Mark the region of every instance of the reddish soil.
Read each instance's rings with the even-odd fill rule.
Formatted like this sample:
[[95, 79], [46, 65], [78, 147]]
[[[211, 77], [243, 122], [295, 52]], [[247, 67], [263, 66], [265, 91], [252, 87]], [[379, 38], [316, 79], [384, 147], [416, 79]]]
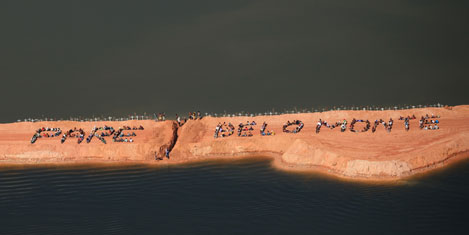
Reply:
[[[0, 124], [0, 165], [20, 164], [77, 163], [96, 163], [101, 162], [120, 163], [176, 164], [211, 159], [235, 159], [243, 157], [255, 157], [264, 156], [274, 158], [274, 166], [282, 169], [308, 171], [320, 171], [348, 178], [371, 179], [397, 179], [445, 165], [449, 162], [469, 156], [469, 104], [450, 108], [432, 108], [390, 111], [334, 111], [319, 113], [270, 116], [218, 118], [206, 117], [201, 120], [191, 120], [177, 130], [173, 121], [158, 122], [150, 121], [102, 122], [74, 122], [64, 121], [52, 122]], [[112, 126], [116, 129], [121, 125], [136, 126], [143, 125], [146, 130], [138, 131], [133, 143], [113, 143], [110, 137], [106, 137], [107, 144], [103, 144], [96, 137], [89, 143], [76, 144], [76, 138], [68, 138], [65, 143], [60, 144], [60, 137], [48, 138], [40, 138], [34, 145], [29, 142], [36, 129], [43, 127], [60, 127], [63, 131], [74, 127], [83, 128], [88, 135], [93, 126]], [[322, 128], [319, 134], [315, 133], [316, 123], [320, 118], [331, 124], [345, 119], [350, 123], [352, 118], [369, 120], [373, 125], [374, 119], [394, 120], [394, 127], [389, 134], [381, 124], [375, 133], [370, 131], [359, 133], [347, 131], [342, 133], [339, 128], [332, 129]], [[214, 130], [219, 122], [231, 122], [234, 126], [247, 121], [256, 121], [252, 137], [239, 137], [235, 134], [229, 137], [214, 138]], [[426, 114], [440, 115], [440, 130], [419, 130], [419, 117]], [[292, 121], [298, 119], [306, 125], [301, 132], [296, 134], [282, 132], [282, 127], [288, 120]], [[415, 115], [418, 119], [410, 121], [410, 130], [406, 132], [403, 121], [399, 121], [399, 116]], [[264, 121], [268, 123], [267, 130], [273, 130], [276, 134], [272, 136], [260, 136], [259, 129]], [[155, 160], [155, 152], [162, 157], [165, 148], [174, 145], [169, 159], [165, 158], [159, 162]], [[363, 128], [364, 123], [355, 125], [357, 130]]]

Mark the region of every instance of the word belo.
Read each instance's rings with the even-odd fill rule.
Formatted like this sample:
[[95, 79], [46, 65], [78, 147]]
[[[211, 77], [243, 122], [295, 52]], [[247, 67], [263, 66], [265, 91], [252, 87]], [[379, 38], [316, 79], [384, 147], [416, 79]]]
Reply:
[[[117, 129], [117, 130], [110, 126], [105, 125], [104, 127], [93, 127], [89, 134], [86, 138], [86, 142], [90, 143], [94, 137], [95, 137], [103, 143], [107, 144], [105, 137], [109, 137], [112, 136], [112, 142], [133, 142], [135, 141], [131, 138], [136, 136], [135, 131], [145, 130], [143, 126], [136, 127], [124, 126]], [[38, 139], [45, 138], [52, 138], [61, 136], [61, 143], [63, 143], [69, 138], [76, 138], [78, 144], [82, 143], [85, 138], [86, 134], [82, 128], [74, 128], [67, 131], [63, 133], [61, 128], [56, 128], [42, 127], [37, 130], [34, 134], [31, 139], [31, 144], [34, 144]]]
[[[389, 133], [392, 129], [395, 121], [391, 118], [387, 121], [382, 120], [384, 119], [375, 120], [373, 124], [368, 120], [358, 119], [353, 118], [351, 122], [348, 124], [347, 120], [339, 121], [335, 123], [331, 124], [321, 119], [317, 122], [316, 129], [316, 133], [318, 134], [322, 127], [332, 129], [340, 127], [341, 132], [345, 132], [348, 127], [349, 131], [358, 133], [363, 132], [367, 132], [371, 127], [371, 132], [374, 133], [377, 131], [378, 127], [382, 125], [384, 129]], [[430, 115], [432, 116], [426, 115], [421, 117], [419, 121], [419, 129], [424, 130], [438, 130], [440, 121], [436, 118], [440, 118], [440, 116]], [[236, 129], [232, 123], [220, 122], [215, 129], [214, 138], [223, 137], [228, 137], [234, 134]], [[258, 124], [254, 121], [251, 122], [247, 121], [247, 123], [239, 123], [237, 130], [237, 136], [242, 137], [249, 137], [253, 136], [252, 131], [254, 131], [253, 125], [254, 126]], [[293, 120], [292, 122], [288, 121], [283, 127], [283, 132], [296, 134], [300, 132], [303, 128], [305, 126], [303, 122], [299, 120]], [[410, 120], [416, 119], [415, 115], [411, 115], [413, 116], [401, 117], [400, 116], [399, 121], [404, 121], [404, 126], [406, 131], [409, 131], [410, 127]], [[262, 136], [275, 135], [275, 132], [266, 129], [268, 124], [265, 121], [260, 129], [260, 133]], [[360, 123], [363, 123], [363, 128], [357, 128], [354, 126]]]

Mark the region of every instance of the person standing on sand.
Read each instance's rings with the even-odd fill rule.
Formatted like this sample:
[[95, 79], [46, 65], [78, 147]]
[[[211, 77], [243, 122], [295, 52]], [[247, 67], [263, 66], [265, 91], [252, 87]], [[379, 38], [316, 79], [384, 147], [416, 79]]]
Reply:
[[170, 152], [168, 148], [166, 148], [165, 151], [165, 155], [169, 160], [169, 154]]
[[320, 129], [322, 125], [322, 120], [320, 119], [317, 124], [316, 129], [316, 133], [319, 133]]
[[178, 115], [177, 113], [176, 115], [176, 119], [179, 126], [181, 126], [181, 119]]

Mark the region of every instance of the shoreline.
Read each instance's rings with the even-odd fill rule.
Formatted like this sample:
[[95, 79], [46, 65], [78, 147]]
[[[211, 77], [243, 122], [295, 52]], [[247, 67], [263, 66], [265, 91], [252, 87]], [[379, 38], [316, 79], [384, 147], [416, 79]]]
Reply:
[[415, 177], [426, 177], [427, 175], [435, 173], [439, 170], [441, 171], [456, 164], [461, 161], [469, 160], [469, 152], [465, 152], [453, 156], [433, 165], [413, 170], [410, 174], [399, 177], [391, 177], [387, 176], [381, 177], [364, 177], [360, 176], [354, 177], [350, 177], [321, 166], [310, 167], [304, 166], [287, 165], [281, 162], [280, 156], [273, 156], [250, 154], [239, 156], [232, 156], [229, 158], [217, 156], [217, 157], [179, 162], [169, 162], [161, 163], [145, 161], [129, 161], [121, 162], [117, 161], [113, 162], [107, 161], [92, 161], [60, 162], [23, 163], [1, 163], [0, 170], [5, 169], [12, 169], [25, 168], [32, 169], [36, 167], [79, 168], [87, 169], [91, 166], [115, 167], [136, 166], [154, 167], [187, 166], [209, 162], [213, 162], [231, 164], [236, 161], [263, 159], [270, 161], [270, 167], [274, 170], [288, 173], [309, 175], [314, 174], [321, 175], [328, 178], [349, 182], [376, 183], [397, 183], [401, 181], [405, 181], [410, 180]]
[[[356, 181], [393, 181], [405, 179], [432, 171], [469, 157], [469, 127], [465, 127], [469, 120], [469, 105], [453, 106], [452, 110], [441, 108], [426, 108], [391, 111], [330, 111], [322, 113], [302, 114], [289, 114], [274, 116], [246, 117], [205, 117], [201, 120], [192, 120], [180, 127], [173, 121], [156, 122], [151, 120], [84, 122], [63, 121], [32, 123], [22, 123], [0, 124], [0, 163], [0, 167], [55, 165], [70, 166], [102, 164], [107, 165], [129, 165], [142, 164], [152, 166], [164, 166], [196, 163], [208, 160], [232, 160], [258, 158], [268, 158], [272, 160], [272, 167], [282, 171], [326, 174], [342, 179]], [[80, 144], [70, 141], [61, 144], [58, 137], [43, 139], [39, 139], [37, 143], [32, 144], [28, 141], [36, 129], [42, 126], [59, 127], [65, 130], [75, 127], [83, 128], [87, 132], [94, 126], [100, 125], [129, 126], [143, 125], [146, 129], [138, 132], [134, 143], [112, 143], [109, 138], [107, 144], [103, 144], [96, 140]], [[345, 118], [349, 121], [352, 117], [369, 119], [390, 118], [395, 119], [396, 125], [390, 133], [378, 128], [376, 133], [357, 133], [325, 128], [317, 135], [313, 130], [319, 117], [331, 123]], [[257, 123], [252, 137], [231, 136], [222, 138], [213, 138], [213, 131], [219, 122], [244, 123], [251, 120]], [[441, 115], [440, 130], [418, 130], [418, 123], [411, 121], [411, 127], [409, 131], [404, 130], [403, 122], [397, 120], [399, 116], [415, 115], [420, 117], [423, 113]], [[295, 134], [282, 132], [281, 126], [290, 120], [301, 120], [306, 128]], [[258, 132], [263, 121], [268, 123], [267, 129], [274, 131], [276, 136], [261, 136]], [[154, 153], [161, 157], [164, 150], [170, 148], [171, 157], [158, 161], [154, 160]]]
[[284, 172], [298, 174], [320, 174], [334, 179], [355, 182], [360, 182], [371, 183], [376, 182], [380, 183], [393, 182], [410, 179], [414, 177], [423, 176], [433, 173], [436, 170], [443, 170], [448, 167], [461, 161], [469, 159], [469, 151], [451, 156], [433, 165], [425, 166], [412, 170], [412, 173], [398, 177], [388, 176], [375, 176], [371, 177], [365, 176], [357, 176], [353, 177], [344, 175], [340, 173], [319, 165], [312, 167], [281, 163], [280, 155], [274, 154], [269, 155], [264, 153], [260, 154], [253, 153], [228, 156], [210, 156], [209, 158], [183, 161], [179, 162], [169, 162], [143, 161], [108, 161], [102, 160], [98, 161], [94, 160], [88, 161], [66, 161], [30, 163], [1, 162], [0, 169], [17, 168], [52, 167], [56, 167], [65, 168], [69, 167], [74, 168], [86, 168], [89, 166], [103, 166], [108, 167], [131, 166], [165, 167], [172, 166], [180, 166], [196, 164], [206, 162], [221, 162], [229, 164], [233, 162], [244, 160], [265, 159], [270, 160], [272, 169]]

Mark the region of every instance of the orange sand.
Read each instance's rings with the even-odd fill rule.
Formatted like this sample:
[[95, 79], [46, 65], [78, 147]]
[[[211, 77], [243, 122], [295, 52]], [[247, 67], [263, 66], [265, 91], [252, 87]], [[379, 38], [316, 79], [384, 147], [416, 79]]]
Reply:
[[[320, 113], [271, 116], [220, 118], [206, 117], [201, 120], [191, 120], [179, 129], [175, 129], [173, 121], [158, 122], [150, 121], [102, 122], [74, 122], [68, 121], [29, 123], [0, 124], [0, 165], [20, 164], [79, 163], [129, 163], [176, 164], [211, 159], [235, 159], [243, 157], [254, 157], [265, 156], [275, 158], [274, 166], [282, 169], [308, 171], [312, 170], [330, 173], [341, 177], [380, 180], [401, 178], [442, 166], [453, 160], [469, 156], [469, 105], [453, 107], [451, 110], [443, 108], [432, 108], [392, 111], [333, 111]], [[60, 144], [60, 137], [48, 138], [41, 138], [34, 144], [30, 144], [30, 140], [36, 129], [43, 127], [59, 127], [65, 131], [74, 127], [83, 128], [87, 136], [93, 126], [104, 126], [105, 124], [116, 129], [123, 125], [135, 126], [143, 125], [145, 130], [136, 132], [135, 143], [113, 143], [110, 137], [106, 137], [108, 144], [103, 144], [96, 137], [89, 143], [77, 144], [75, 138], [68, 138], [64, 144]], [[394, 121], [393, 131], [389, 133], [380, 125], [376, 132], [353, 133], [348, 130], [342, 134], [339, 127], [332, 130], [322, 127], [320, 134], [315, 134], [315, 126], [319, 118], [331, 123], [345, 119], [350, 123], [352, 118], [370, 120], [381, 119], [388, 121], [391, 116]], [[252, 137], [243, 137], [233, 136], [213, 139], [215, 127], [220, 122], [231, 122], [237, 127], [237, 123], [255, 120], [257, 124]], [[418, 125], [419, 117], [426, 114], [440, 115], [440, 130], [419, 130]], [[305, 125], [302, 131], [296, 134], [282, 132], [282, 126], [288, 121], [300, 119]], [[154, 153], [158, 152], [159, 156], [163, 155], [163, 149], [172, 142], [177, 130], [178, 138], [168, 160], [154, 161]], [[398, 121], [399, 116], [416, 115], [417, 120], [411, 120], [409, 132], [404, 131], [404, 121]], [[275, 130], [276, 136], [261, 136], [258, 131], [264, 121], [268, 123], [267, 130]], [[356, 129], [361, 129], [364, 124], [356, 124]]]

